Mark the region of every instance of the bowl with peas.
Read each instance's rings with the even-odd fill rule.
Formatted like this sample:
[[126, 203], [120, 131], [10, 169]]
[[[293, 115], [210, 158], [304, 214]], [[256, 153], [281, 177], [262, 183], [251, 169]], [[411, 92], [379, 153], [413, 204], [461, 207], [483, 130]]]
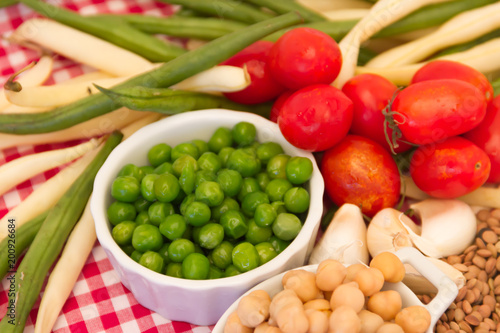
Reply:
[[246, 291], [267, 278], [304, 264], [314, 245], [323, 210], [324, 182], [313, 155], [288, 143], [276, 124], [261, 116], [249, 113], [218, 109], [191, 112], [167, 117], [141, 129], [123, 142], [111, 153], [96, 177], [91, 204], [98, 239], [124, 286], [128, 288], [142, 305], [171, 320], [187, 322], [198, 325], [214, 325], [228, 307]]

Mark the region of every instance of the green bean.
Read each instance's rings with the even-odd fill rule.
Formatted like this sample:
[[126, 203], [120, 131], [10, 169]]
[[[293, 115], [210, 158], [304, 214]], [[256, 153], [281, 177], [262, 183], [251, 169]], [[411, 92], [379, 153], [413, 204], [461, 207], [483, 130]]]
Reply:
[[399, 34], [439, 25], [450, 19], [454, 16], [462, 12], [483, 6], [498, 1], [496, 0], [477, 0], [473, 1], [467, 0], [454, 0], [425, 6], [383, 29], [374, 36], [374, 38], [393, 36]]
[[494, 90], [494, 96], [498, 96], [500, 93], [500, 78], [497, 79], [491, 82], [492, 86]]
[[246, 23], [254, 23], [271, 18], [275, 15], [264, 12], [253, 6], [234, 0], [206, 0], [202, 1], [196, 0], [160, 0], [160, 1], [172, 4], [176, 4], [192, 10], [208, 14], [218, 17], [230, 19]]
[[255, 5], [261, 7], [267, 8], [279, 14], [284, 14], [291, 11], [295, 11], [299, 13], [303, 17], [305, 21], [310, 22], [326, 21], [325, 17], [322, 16], [316, 12], [305, 7], [293, 0], [245, 0], [245, 1]]
[[432, 57], [435, 58], [451, 54], [465, 51], [473, 47], [483, 43], [492, 39], [500, 37], [500, 29], [497, 29], [486, 34], [478, 38], [471, 41], [451, 46], [447, 48], [442, 50]]
[[[301, 27], [308, 27], [316, 29], [321, 31], [329, 35], [338, 42], [352, 29], [357, 22], [357, 20], [349, 20], [347, 21], [337, 21], [333, 22], [329, 21], [319, 22], [314, 22], [295, 26], [292, 28]], [[291, 29], [282, 29], [266, 37], [265, 40], [273, 41], [274, 42], [286, 32]]]
[[115, 132], [109, 136], [104, 145], [94, 159], [84, 171], [74, 182], [47, 216], [11, 280], [15, 286], [15, 292], [11, 294], [9, 289], [9, 305], [13, 304], [15, 312], [12, 316], [7, 313], [0, 323], [0, 329], [1, 333], [16, 332], [22, 332], [31, 309], [38, 297], [48, 272], [62, 250], [66, 240], [74, 226], [79, 219], [86, 205], [92, 191], [94, 179], [98, 171], [110, 153], [120, 142], [123, 136], [120, 132]]
[[0, 3], [0, 8], [5, 8], [16, 4], [20, 1], [18, 0], [2, 0], [4, 1]]
[[183, 48], [172, 43], [162, 40], [136, 29], [117, 17], [112, 18], [92, 17], [82, 16], [75, 12], [63, 8], [57, 7], [39, 0], [18, 0], [40, 14], [45, 16], [58, 22], [98, 37], [140, 55], [149, 60], [155, 62], [162, 62], [170, 60], [186, 52]]
[[[186, 53], [164, 64], [158, 68], [128, 80], [116, 87], [144, 86], [156, 88], [161, 87], [168, 87], [198, 73], [214, 66], [235, 54], [245, 47], [275, 31], [301, 22], [301, 18], [295, 13], [289, 13], [267, 20], [263, 21], [224, 36], [210, 42], [199, 48]], [[19, 134], [45, 133], [70, 127], [79, 123], [107, 113], [116, 109], [120, 106], [102, 94], [100, 93], [86, 97], [68, 105], [60, 107], [38, 114], [0, 114], [0, 132]]]
[[220, 108], [250, 112], [265, 116], [269, 116], [272, 104], [248, 105], [240, 104], [232, 101], [222, 96], [217, 96], [209, 94], [163, 88], [129, 87], [112, 90], [96, 87], [115, 102], [130, 109], [138, 111], [151, 111], [169, 115], [190, 111], [215, 108]]
[[206, 40], [211, 40], [243, 28], [247, 26], [246, 24], [234, 21], [226, 20], [215, 18], [183, 17], [158, 17], [143, 15], [136, 15], [133, 14], [120, 16], [128, 23], [143, 32], [151, 34], [163, 34], [175, 37], [186, 38], [194, 38]]
[[[6, 275], [8, 271], [11, 271], [15, 268], [13, 266], [25, 249], [29, 247], [49, 212], [45, 211], [18, 228], [14, 228], [14, 233], [10, 233], [7, 237], [0, 242], [0, 280]], [[15, 253], [15, 257], [11, 256]]]

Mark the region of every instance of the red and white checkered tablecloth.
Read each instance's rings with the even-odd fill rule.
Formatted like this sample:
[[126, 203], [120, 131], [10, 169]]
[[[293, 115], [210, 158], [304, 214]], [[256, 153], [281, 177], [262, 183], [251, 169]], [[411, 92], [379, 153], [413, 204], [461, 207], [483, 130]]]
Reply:
[[[100, 245], [97, 241], [78, 279], [55, 324], [53, 331], [58, 333], [109, 332], [171, 332], [175, 333], [186, 332], [202, 333], [211, 331], [213, 327], [197, 326], [181, 322], [173, 322], [140, 305], [131, 293], [123, 286]], [[150, 0], [59, 0], [49, 2], [84, 14], [103, 13], [142, 13], [169, 16], [175, 8], [166, 4]], [[2, 85], [9, 76], [38, 58], [36, 52], [14, 45], [9, 45], [5, 40], [0, 40], [0, 81]], [[0, 218], [4, 216], [41, 184], [59, 172], [63, 168], [55, 168], [20, 184], [0, 198]], [[8, 34], [27, 19], [37, 15], [30, 9], [22, 4], [0, 9], [0, 35]], [[93, 69], [75, 63], [59, 56], [55, 62], [53, 74], [46, 84], [63, 81]], [[33, 146], [21, 146], [0, 151], [0, 165], [25, 155], [74, 145], [79, 142], [62, 143]], [[0, 319], [6, 314], [8, 281], [3, 278], [0, 288]], [[33, 332], [40, 300], [39, 296], [27, 321], [25, 333]]]

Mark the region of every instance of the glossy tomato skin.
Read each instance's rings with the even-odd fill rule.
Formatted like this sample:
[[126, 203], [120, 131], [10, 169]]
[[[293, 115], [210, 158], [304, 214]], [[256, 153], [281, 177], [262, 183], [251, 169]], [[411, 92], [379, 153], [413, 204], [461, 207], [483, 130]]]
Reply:
[[[386, 138], [384, 128], [386, 125], [388, 137], [392, 138], [392, 130], [385, 122], [385, 117], [383, 111], [391, 100], [395, 97], [398, 87], [384, 77], [374, 74], [359, 74], [347, 81], [341, 89], [353, 103], [353, 119], [350, 132], [352, 134], [364, 136], [377, 142], [389, 151], [392, 150]], [[394, 147], [394, 152], [400, 153], [408, 150], [413, 146], [404, 142], [405, 137], [397, 141], [398, 146]]]
[[346, 136], [351, 125], [353, 113], [353, 107], [352, 102], [341, 90], [326, 84], [316, 84], [300, 89], [287, 98], [280, 110], [278, 121], [279, 127], [283, 135], [290, 143], [299, 148], [306, 150], [315, 152], [325, 150], [333, 146]]
[[434, 197], [441, 198], [455, 198], [466, 194], [476, 189], [485, 183], [488, 177], [490, 170], [490, 161], [486, 153], [481, 149], [470, 141], [461, 137], [455, 136], [438, 143], [433, 143], [421, 146], [414, 152], [410, 161], [410, 173], [412, 178], [415, 183], [421, 190]]
[[278, 119], [280, 111], [284, 103], [288, 98], [290, 96], [295, 92], [291, 90], [287, 90], [281, 94], [274, 102], [271, 109], [270, 116], [269, 115], [270, 120], [276, 123], [278, 122]]
[[254, 104], [266, 102], [275, 98], [286, 89], [271, 76], [268, 64], [269, 53], [274, 43], [269, 41], [257, 41], [244, 49], [232, 57], [221, 63], [221, 65], [228, 65], [243, 68], [245, 65], [252, 82], [248, 87], [240, 91], [228, 93], [223, 93], [227, 98], [233, 101], [244, 104]]
[[400, 174], [396, 164], [390, 153], [376, 142], [365, 137], [349, 134], [339, 143], [324, 153], [320, 165], [320, 169], [324, 178], [326, 192], [332, 201], [339, 206], [345, 203], [351, 203], [359, 206], [364, 214], [371, 217], [383, 208], [392, 207], [398, 202], [400, 195]]
[[458, 62], [447, 60], [436, 60], [428, 63], [421, 67], [413, 76], [411, 83], [423, 82], [424, 81], [442, 79], [458, 79], [472, 84], [482, 91], [487, 101], [488, 102], [492, 100], [494, 95], [493, 87], [485, 75], [474, 68]]
[[394, 100], [391, 110], [397, 113], [394, 117], [399, 123], [398, 127], [409, 142], [416, 144], [423, 144], [442, 141], [447, 138], [465, 133], [479, 124], [485, 116], [487, 104], [485, 97], [478, 88], [469, 83], [454, 79], [442, 79], [425, 81], [412, 84], [401, 91]]
[[310, 28], [295, 28], [282, 35], [276, 42], [272, 48], [269, 55], [269, 67], [274, 78], [283, 85], [290, 89], [295, 90], [308, 86], [308, 85], [321, 83], [328, 84], [332, 83], [339, 74], [342, 63], [342, 57], [340, 49], [338, 45], [334, 39], [328, 35], [318, 30]]
[[489, 104], [486, 115], [482, 122], [472, 130], [463, 135], [465, 138], [471, 141], [479, 147], [484, 150], [490, 159], [491, 165], [491, 170], [487, 182], [492, 183], [500, 183], [500, 96], [496, 96]]

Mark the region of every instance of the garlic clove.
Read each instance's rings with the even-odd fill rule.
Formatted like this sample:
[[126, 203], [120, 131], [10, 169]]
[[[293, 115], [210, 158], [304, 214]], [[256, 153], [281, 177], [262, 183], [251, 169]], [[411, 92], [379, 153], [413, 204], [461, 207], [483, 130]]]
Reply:
[[467, 204], [459, 200], [451, 199], [441, 199], [431, 198], [415, 203], [410, 206], [421, 220], [421, 228], [420, 233], [411, 228], [406, 228], [413, 243], [419, 250], [429, 257], [440, 258], [461, 253], [473, 242], [476, 234], [476, 217], [471, 207]]
[[379, 211], [371, 220], [367, 228], [367, 244], [370, 255], [373, 257], [382, 252], [387, 251], [394, 252], [403, 247], [414, 247], [412, 240], [410, 237], [408, 230], [410, 230], [415, 233], [420, 232], [420, 228], [407, 216], [401, 212], [393, 208], [386, 208]]

